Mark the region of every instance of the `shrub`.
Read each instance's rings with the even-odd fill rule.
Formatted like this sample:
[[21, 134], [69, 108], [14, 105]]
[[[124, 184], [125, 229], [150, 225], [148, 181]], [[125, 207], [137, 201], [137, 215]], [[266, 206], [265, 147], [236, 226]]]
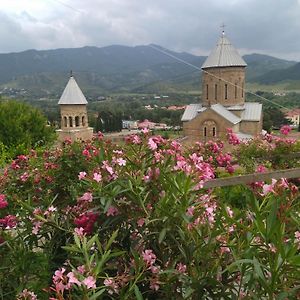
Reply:
[[[32, 152], [26, 156], [19, 156], [5, 171], [0, 182], [0, 258], [2, 262], [0, 276], [0, 294], [3, 299], [35, 299], [35, 294], [40, 299], [114, 299], [294, 299], [299, 295], [300, 238], [299, 225], [299, 195], [297, 187], [283, 179], [266, 183], [236, 187], [234, 193], [223, 188], [205, 190], [202, 183], [212, 178], [222, 176], [225, 170], [231, 174], [234, 170], [235, 156], [224, 151], [222, 142], [197, 143], [191, 150], [185, 150], [178, 142], [166, 140], [159, 136], [149, 136], [145, 130], [143, 136], [131, 135], [123, 148], [104, 141], [100, 134], [91, 143], [68, 145], [64, 148], [51, 151]], [[238, 151], [243, 145], [236, 145]]]

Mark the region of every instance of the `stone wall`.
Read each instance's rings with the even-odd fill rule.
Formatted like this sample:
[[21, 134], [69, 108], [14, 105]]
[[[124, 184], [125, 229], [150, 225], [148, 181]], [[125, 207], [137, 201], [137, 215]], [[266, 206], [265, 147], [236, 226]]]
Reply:
[[88, 119], [86, 105], [60, 105], [61, 119], [61, 128], [63, 129], [84, 128], [88, 128]]
[[[220, 68], [209, 68], [203, 70], [202, 89], [202, 101], [204, 106], [209, 106], [218, 103], [222, 104], [223, 106], [242, 105], [245, 101], [245, 95], [244, 91], [245, 85], [245, 67], [224, 67]], [[220, 78], [224, 80], [218, 79]]]
[[[210, 109], [208, 108], [207, 110], [197, 116], [192, 120], [187, 122], [183, 122], [183, 130], [184, 136], [188, 136], [191, 140], [200, 141], [205, 141], [217, 139], [225, 139], [227, 133], [226, 129], [231, 127], [234, 132], [239, 132], [239, 124], [233, 124], [224, 118], [225, 117], [220, 116]], [[213, 127], [215, 127], [215, 132], [213, 131]], [[206, 137], [205, 134], [205, 126], [206, 128]]]

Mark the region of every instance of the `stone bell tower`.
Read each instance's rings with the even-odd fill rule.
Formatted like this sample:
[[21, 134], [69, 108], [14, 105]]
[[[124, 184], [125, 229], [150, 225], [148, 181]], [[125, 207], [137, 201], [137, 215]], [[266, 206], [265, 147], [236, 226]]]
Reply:
[[232, 45], [225, 35], [225, 32], [223, 31], [215, 49], [210, 54], [202, 66], [203, 73], [202, 84], [202, 103], [205, 108], [218, 103], [225, 107], [234, 106], [242, 106], [245, 102], [245, 95], [244, 91], [245, 85], [245, 68], [247, 64]]
[[58, 103], [60, 107], [61, 121], [61, 129], [57, 130], [59, 142], [63, 142], [67, 139], [69, 139], [73, 142], [77, 140], [87, 141], [92, 139], [93, 133], [93, 128], [88, 126], [88, 121], [87, 110], [86, 106], [88, 102], [82, 92], [74, 78], [71, 72], [70, 78], [62, 94]]

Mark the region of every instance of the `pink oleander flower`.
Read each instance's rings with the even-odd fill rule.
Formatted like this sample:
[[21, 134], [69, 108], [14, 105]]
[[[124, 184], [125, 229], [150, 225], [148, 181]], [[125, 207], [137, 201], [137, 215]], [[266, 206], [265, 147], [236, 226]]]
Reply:
[[126, 164], [126, 160], [122, 158], [118, 158], [117, 161], [116, 161], [119, 166], [125, 166]]
[[187, 208], [186, 214], [188, 217], [192, 217], [194, 214], [195, 207], [193, 206]]
[[76, 228], [74, 229], [74, 233], [79, 237], [81, 238], [85, 235], [84, 228], [82, 227], [78, 228]]
[[277, 251], [277, 249], [273, 244], [269, 243], [268, 245], [269, 249], [272, 253], [276, 253]]
[[67, 274], [68, 280], [69, 278], [68, 282], [70, 285], [75, 284], [79, 286], [81, 286], [81, 283], [77, 278], [73, 272], [70, 272]]
[[82, 266], [78, 266], [77, 269], [79, 273], [83, 275], [85, 272], [85, 265], [80, 265]]
[[148, 143], [149, 148], [154, 151], [155, 150], [158, 148], [157, 143], [152, 139], [154, 138], [149, 138]]
[[30, 291], [26, 289], [25, 288], [22, 292], [17, 295], [17, 300], [38, 300], [37, 295], [33, 292]]
[[57, 211], [57, 208], [52, 205], [49, 207], [48, 208], [44, 213], [45, 216], [51, 215], [53, 212]]
[[140, 131], [144, 134], [148, 134], [149, 133], [149, 129], [148, 128], [144, 128]]
[[104, 280], [103, 284], [106, 286], [110, 288], [111, 289], [107, 292], [112, 295], [114, 293], [118, 294], [119, 292], [119, 287], [118, 285], [113, 278], [108, 278]]
[[33, 223], [34, 225], [32, 229], [32, 234], [36, 235], [40, 232], [39, 231], [43, 224], [43, 222], [39, 221], [37, 221]]
[[85, 156], [87, 158], [91, 158], [91, 155], [88, 149], [84, 149], [82, 152], [83, 156]]
[[176, 269], [179, 273], [183, 273], [184, 274], [186, 272], [187, 268], [188, 267], [184, 264], [182, 264], [181, 262], [177, 264]]
[[263, 186], [263, 190], [261, 194], [263, 196], [267, 195], [269, 193], [275, 193], [274, 188], [275, 185], [277, 181], [276, 179], [272, 179], [272, 183], [268, 185], [269, 184], [264, 184]]
[[107, 211], [106, 215], [109, 216], [115, 216], [119, 214], [119, 210], [115, 207], [114, 206], [110, 206]]
[[20, 179], [22, 182], [26, 182], [28, 180], [29, 176], [30, 175], [26, 172], [24, 172], [20, 177]]
[[85, 193], [77, 200], [87, 202], [92, 202], [93, 198], [93, 197], [92, 193], [88, 192]]
[[234, 131], [230, 128], [227, 128], [227, 136], [229, 144], [236, 145], [240, 144], [240, 141], [235, 133], [232, 132]]
[[84, 233], [88, 235], [92, 233], [94, 226], [94, 225], [97, 220], [99, 215], [96, 213], [91, 212], [87, 212], [74, 219], [74, 224], [78, 227], [80, 228], [81, 226], [84, 230]]
[[79, 180], [81, 180], [85, 178], [87, 174], [87, 173], [83, 171], [84, 172], [79, 172], [78, 177]]
[[157, 277], [153, 277], [155, 278], [151, 278], [150, 281], [150, 289], [154, 290], [155, 291], [159, 290], [160, 287], [159, 282]]
[[289, 125], [284, 125], [280, 128], [280, 132], [284, 135], [288, 135], [289, 133], [292, 129]]
[[145, 219], [143, 218], [141, 218], [137, 220], [137, 224], [140, 228], [141, 227], [145, 224]]
[[151, 249], [148, 249], [142, 252], [142, 256], [144, 261], [147, 265], [147, 266], [151, 266], [155, 263], [156, 259], [156, 256]]
[[135, 144], [140, 144], [141, 142], [141, 138], [137, 135], [133, 135], [132, 139], [132, 143]]
[[256, 169], [256, 172], [260, 173], [264, 173], [268, 170], [267, 169], [266, 167], [262, 165], [258, 165]]
[[0, 227], [2, 227], [6, 229], [11, 229], [15, 227], [16, 227], [17, 223], [17, 217], [13, 215], [8, 215], [4, 217], [5, 218], [0, 219]]
[[0, 209], [6, 208], [8, 206], [8, 202], [4, 199], [7, 197], [3, 194], [0, 194]]
[[89, 289], [95, 289], [96, 287], [96, 280], [93, 276], [89, 276], [83, 280], [82, 283]]
[[232, 218], [233, 216], [233, 212], [231, 208], [227, 206], [226, 209], [226, 213], [227, 211], [228, 216]]
[[93, 175], [93, 180], [94, 180], [99, 183], [100, 182], [102, 181], [102, 175], [100, 173], [96, 173], [96, 171]]
[[297, 245], [299, 250], [300, 248], [300, 231], [296, 231], [294, 234], [295, 238], [295, 242]]

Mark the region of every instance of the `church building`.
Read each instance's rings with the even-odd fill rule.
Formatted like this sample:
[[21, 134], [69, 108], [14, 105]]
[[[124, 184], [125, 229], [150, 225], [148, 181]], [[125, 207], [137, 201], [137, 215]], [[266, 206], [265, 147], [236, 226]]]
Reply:
[[182, 117], [184, 135], [187, 142], [202, 141], [206, 141], [225, 138], [227, 132], [227, 128], [231, 128], [236, 135], [241, 139], [249, 139], [261, 133], [262, 127], [262, 104], [251, 102], [245, 102], [245, 69], [247, 64], [232, 45], [223, 31], [215, 49], [210, 54], [202, 66], [202, 103], [192, 104], [187, 106]]
[[60, 107], [61, 121], [61, 129], [57, 130], [59, 142], [63, 143], [67, 139], [73, 142], [77, 140], [87, 141], [92, 139], [93, 135], [93, 128], [89, 127], [88, 124], [87, 108], [86, 107], [88, 102], [85, 97], [71, 73], [70, 78], [62, 94], [58, 103]]

